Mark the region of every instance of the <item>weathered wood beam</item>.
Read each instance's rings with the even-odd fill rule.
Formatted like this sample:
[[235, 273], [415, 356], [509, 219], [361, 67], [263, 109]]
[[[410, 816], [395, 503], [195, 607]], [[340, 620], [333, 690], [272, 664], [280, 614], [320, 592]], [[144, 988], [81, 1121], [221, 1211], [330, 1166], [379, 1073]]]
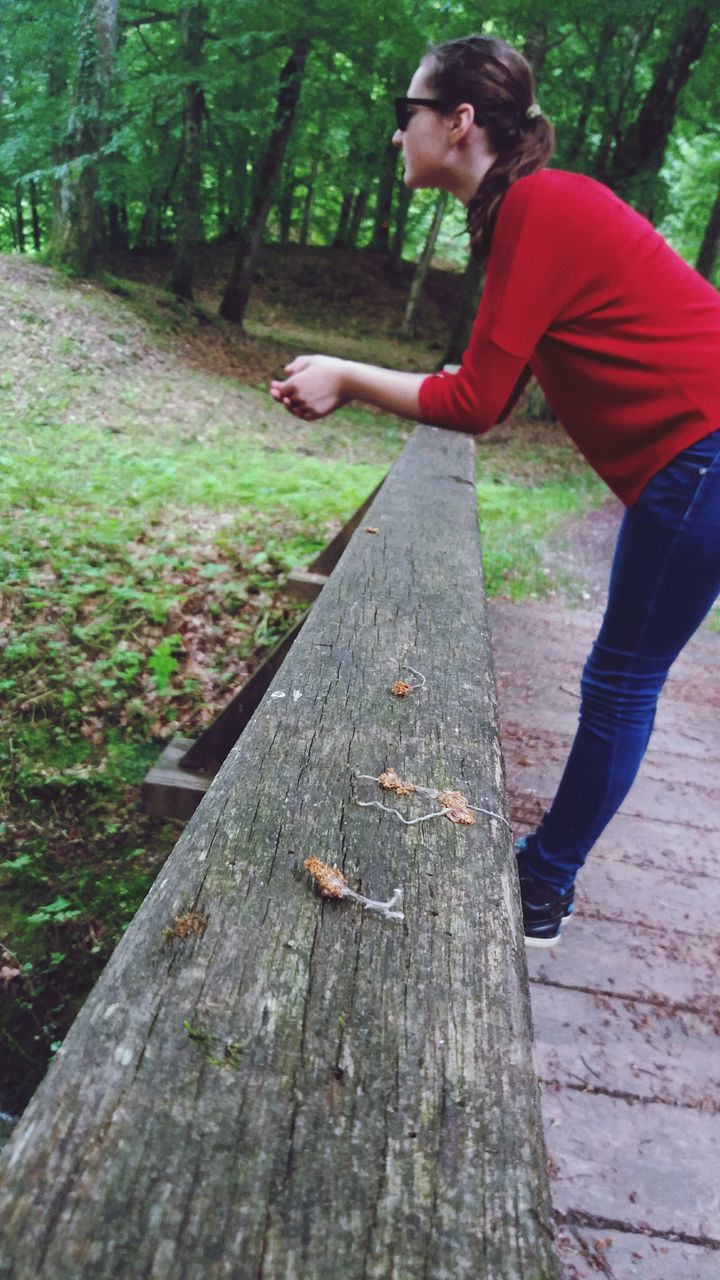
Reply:
[[[389, 796], [355, 774], [377, 774], [389, 764], [418, 784], [462, 789], [476, 805], [503, 814], [504, 790], [475, 508], [473, 442], [458, 434], [419, 427], [379, 494], [368, 521], [378, 534], [358, 530], [262, 702], [212, 785], [89, 998], [7, 1149], [0, 1193], [0, 1280], [409, 1280], [546, 1280], [558, 1276], [531, 1039], [528, 988], [510, 833], [504, 821], [478, 813], [475, 826], [457, 826], [444, 817], [410, 826], [356, 802], [380, 797], [411, 818], [437, 806], [416, 796]], [[342, 865], [351, 884], [380, 899], [404, 889], [404, 922], [373, 917], [349, 901], [321, 901], [309, 886], [302, 862], [311, 854]], [[388, 691], [407, 664], [424, 674], [426, 685], [400, 700]]]

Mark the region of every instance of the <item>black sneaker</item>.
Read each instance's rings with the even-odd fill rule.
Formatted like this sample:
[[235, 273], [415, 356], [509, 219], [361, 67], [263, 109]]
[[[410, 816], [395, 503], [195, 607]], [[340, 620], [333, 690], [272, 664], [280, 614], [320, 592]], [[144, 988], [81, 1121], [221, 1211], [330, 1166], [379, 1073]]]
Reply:
[[[574, 903], [574, 886], [563, 893], [558, 893], [545, 883], [519, 870], [519, 877], [523, 915], [523, 922], [526, 945], [549, 947], [559, 941], [562, 926], [566, 923], [573, 911]], [[516, 855], [523, 852], [526, 846], [526, 838], [522, 837], [514, 843]]]

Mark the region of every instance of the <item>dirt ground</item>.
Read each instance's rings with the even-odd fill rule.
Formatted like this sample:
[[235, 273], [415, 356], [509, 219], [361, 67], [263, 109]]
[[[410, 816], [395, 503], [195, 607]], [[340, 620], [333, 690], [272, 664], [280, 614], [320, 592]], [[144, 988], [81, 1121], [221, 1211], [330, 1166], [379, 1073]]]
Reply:
[[[618, 532], [624, 508], [617, 498], [610, 493], [601, 506], [581, 517], [571, 517], [545, 540], [541, 550], [542, 564], [559, 585], [553, 593], [556, 603], [577, 603], [579, 599], [586, 608], [601, 608], [606, 600], [609, 572]], [[571, 581], [576, 582], [578, 589], [569, 591], [562, 584]]]

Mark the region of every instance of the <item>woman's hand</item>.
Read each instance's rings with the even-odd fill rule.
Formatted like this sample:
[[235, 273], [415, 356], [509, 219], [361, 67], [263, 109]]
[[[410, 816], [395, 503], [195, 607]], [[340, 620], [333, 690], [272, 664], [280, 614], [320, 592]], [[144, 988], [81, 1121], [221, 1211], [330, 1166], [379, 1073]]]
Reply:
[[357, 400], [394, 414], [417, 421], [419, 417], [419, 392], [426, 375], [403, 372], [322, 355], [299, 356], [286, 367], [289, 377], [283, 381], [273, 380], [270, 385], [270, 394], [297, 417], [312, 421], [325, 416], [352, 400]]
[[329, 415], [352, 398], [344, 391], [343, 372], [346, 362], [341, 359], [320, 355], [298, 357], [284, 368], [289, 377], [283, 381], [273, 380], [270, 385], [270, 393], [274, 399], [283, 404], [292, 414], [305, 420], [314, 420]]

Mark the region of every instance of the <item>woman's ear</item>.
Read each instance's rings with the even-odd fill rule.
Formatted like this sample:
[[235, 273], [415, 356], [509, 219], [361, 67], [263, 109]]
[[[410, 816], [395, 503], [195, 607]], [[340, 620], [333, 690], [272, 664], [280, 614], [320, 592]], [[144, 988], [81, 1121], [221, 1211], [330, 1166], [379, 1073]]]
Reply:
[[468, 135], [475, 122], [475, 109], [471, 103], [461, 103], [454, 110], [448, 119], [449, 119], [454, 141], [459, 141]]

